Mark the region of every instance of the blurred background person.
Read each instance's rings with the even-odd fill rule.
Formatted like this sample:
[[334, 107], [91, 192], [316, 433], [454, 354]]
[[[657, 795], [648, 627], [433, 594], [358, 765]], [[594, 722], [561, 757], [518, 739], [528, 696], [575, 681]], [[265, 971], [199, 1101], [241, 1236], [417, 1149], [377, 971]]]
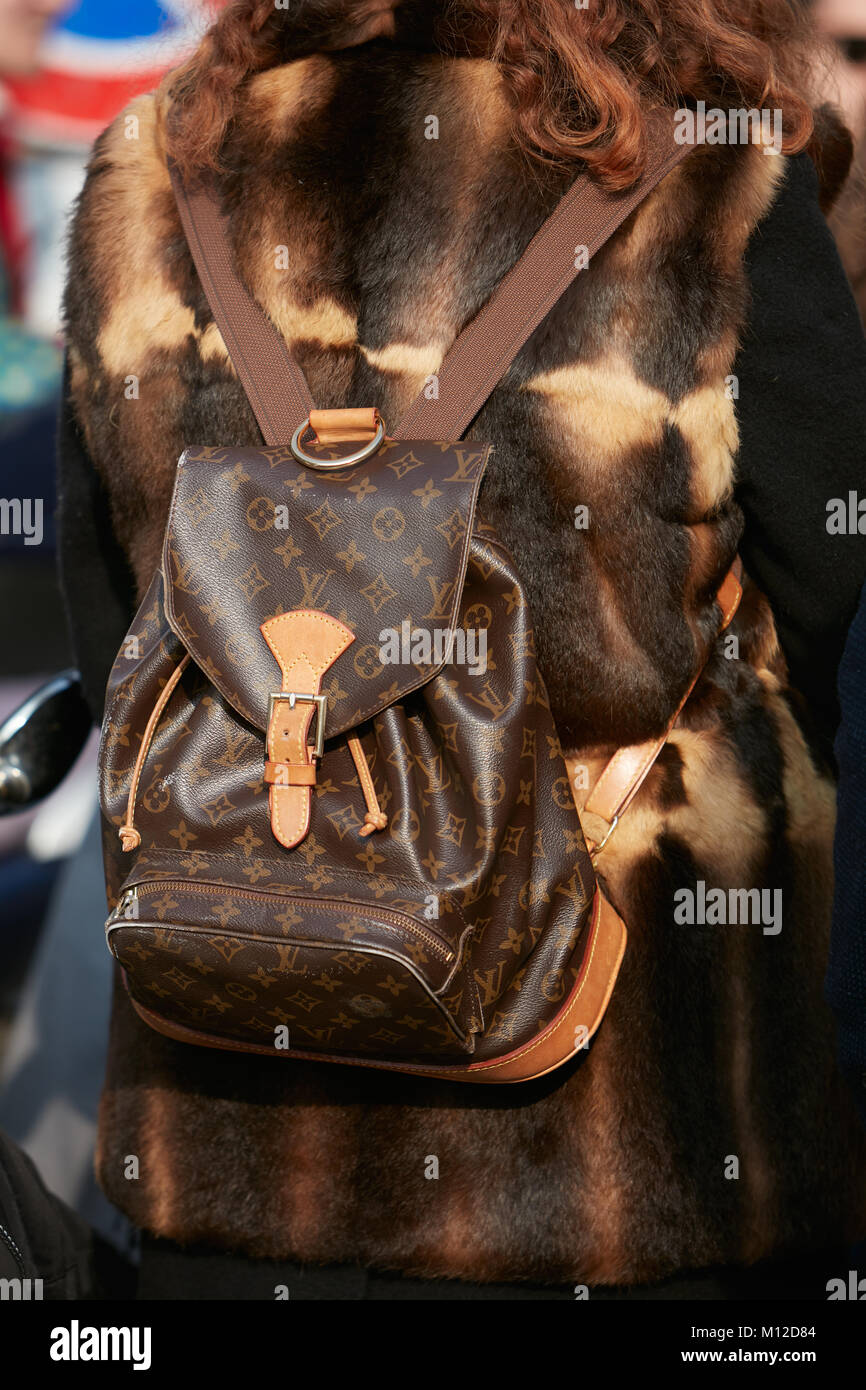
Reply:
[[834, 41], [834, 77], [837, 89], [827, 94], [840, 105], [850, 130], [858, 143], [866, 134], [866, 0], [817, 0], [813, 8], [814, 18], [819, 31]]
[[[69, 656], [56, 576], [53, 519], [55, 419], [61, 384], [62, 357], [56, 317], [51, 330], [35, 329], [28, 312], [27, 286], [31, 263], [27, 205], [21, 194], [20, 177], [22, 162], [11, 83], [29, 81], [39, 70], [40, 53], [48, 31], [66, 7], [69, 0], [0, 0], [0, 441], [2, 496], [13, 507], [29, 504], [31, 534], [25, 536], [13, 510], [5, 516], [0, 541], [0, 718], [17, 706], [41, 674], [64, 664]], [[0, 821], [0, 891], [4, 897], [0, 937], [0, 1016], [9, 1014], [30, 951], [34, 926], [42, 917], [59, 858], [52, 850], [47, 860], [28, 853], [27, 838], [34, 817]]]
[[58, 347], [26, 331], [25, 323], [25, 281], [27, 269], [27, 242], [16, 182], [19, 166], [14, 145], [14, 118], [10, 82], [30, 77], [38, 68], [40, 48], [47, 30], [67, 4], [67, 0], [0, 0], [0, 133], [0, 278], [2, 313], [2, 337], [0, 341], [0, 410], [5, 425], [19, 423], [24, 415], [54, 395], [59, 382], [60, 356]]
[[827, 96], [840, 105], [855, 142], [854, 162], [847, 186], [830, 219], [844, 265], [854, 290], [861, 316], [866, 325], [866, 0], [817, 0], [813, 10], [818, 29], [833, 41], [831, 74]]

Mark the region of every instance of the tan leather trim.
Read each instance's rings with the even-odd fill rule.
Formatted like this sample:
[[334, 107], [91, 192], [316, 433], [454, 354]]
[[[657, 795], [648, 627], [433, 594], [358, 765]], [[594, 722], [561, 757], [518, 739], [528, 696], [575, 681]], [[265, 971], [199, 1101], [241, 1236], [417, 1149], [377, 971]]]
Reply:
[[[315, 782], [315, 768], [308, 745], [308, 733], [317, 708], [309, 702], [299, 702], [292, 708], [287, 701], [276, 701], [266, 734], [266, 767], [311, 768], [310, 775], [293, 774], [271, 782], [269, 796], [272, 830], [277, 840], [287, 848], [293, 848], [303, 840], [309, 829], [312, 786]], [[294, 610], [267, 620], [260, 629], [280, 668], [282, 679], [281, 690], [305, 694], [319, 694], [322, 676], [355, 639], [350, 629], [329, 615], [315, 610]]]
[[135, 805], [141, 775], [155, 731], [163, 712], [190, 660], [189, 652], [185, 654], [165, 684], [152, 710], [146, 725], [134, 766], [132, 778], [127, 804], [125, 821], [118, 831], [124, 853], [137, 849], [141, 842], [140, 834], [134, 826]]
[[337, 444], [347, 442], [369, 442], [374, 436], [379, 424], [379, 414], [377, 408], [350, 408], [352, 409], [310, 410], [309, 423], [318, 443], [325, 445]]
[[[584, 808], [585, 813], [597, 815], [610, 823], [625, 811], [642, 784], [665, 744], [669, 735], [669, 729], [661, 738], [641, 744], [623, 747], [612, 757], [586, 801]], [[694, 686], [694, 681], [677, 710], [677, 718]]]
[[[590, 933], [580, 974], [562, 1009], [538, 1037], [511, 1053], [491, 1061], [451, 1066], [432, 1066], [341, 1057], [298, 1050], [278, 1052], [271, 1046], [227, 1041], [164, 1019], [134, 999], [130, 999], [139, 1016], [156, 1031], [182, 1042], [225, 1050], [374, 1068], [482, 1084], [512, 1084], [534, 1079], [553, 1071], [579, 1052], [596, 1032], [606, 1011], [626, 948], [627, 934], [623, 921], [598, 889], [593, 904]], [[578, 1029], [586, 1031], [578, 1043]]]
[[[703, 670], [703, 664], [686, 691], [664, 733], [659, 738], [619, 749], [611, 758], [585, 802], [582, 813], [599, 817], [611, 827], [626, 811], [643, 783], [669, 737]], [[718, 632], [722, 632], [729, 626], [742, 598], [741, 567], [739, 558], [726, 576], [717, 594], [717, 600], [722, 610], [722, 621]]]
[[719, 631], [724, 631], [730, 624], [739, 606], [742, 596], [741, 574], [742, 570], [741, 563], [738, 558], [736, 565], [728, 572], [717, 594], [717, 601], [722, 608], [723, 620]]

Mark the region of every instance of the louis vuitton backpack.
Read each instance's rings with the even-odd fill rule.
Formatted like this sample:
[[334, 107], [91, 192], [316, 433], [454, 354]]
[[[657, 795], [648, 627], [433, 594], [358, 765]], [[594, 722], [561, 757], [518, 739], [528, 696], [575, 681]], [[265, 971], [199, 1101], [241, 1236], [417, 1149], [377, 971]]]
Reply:
[[[175, 197], [202, 287], [261, 429], [263, 447], [188, 447], [178, 464], [162, 560], [110, 674], [100, 754], [100, 787], [110, 912], [105, 931], [135, 1010], [151, 1027], [181, 1042], [275, 1057], [351, 1063], [474, 1082], [518, 1082], [545, 1074], [587, 1047], [604, 1014], [625, 949], [625, 927], [599, 888], [577, 810], [535, 654], [531, 615], [516, 566], [477, 506], [490, 446], [462, 437], [509, 363], [586, 261], [666, 174], [685, 153], [667, 116], [653, 123], [646, 174], [628, 191], [609, 195], [583, 174], [445, 358], [432, 399], [422, 395], [391, 436], [375, 408], [316, 411], [300, 368], [235, 271], [220, 201], [211, 182], [188, 186], [172, 166]], [[617, 753], [592, 795], [612, 832], [665, 740]], [[731, 616], [740, 588], [732, 575], [720, 599], [724, 622]]]

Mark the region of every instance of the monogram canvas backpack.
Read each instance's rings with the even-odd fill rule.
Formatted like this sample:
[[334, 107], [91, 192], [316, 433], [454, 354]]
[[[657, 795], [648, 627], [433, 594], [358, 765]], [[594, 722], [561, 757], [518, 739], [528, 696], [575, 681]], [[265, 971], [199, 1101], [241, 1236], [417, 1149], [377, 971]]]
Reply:
[[[137, 1013], [152, 1027], [179, 1041], [270, 1056], [360, 1064], [479, 1082], [516, 1082], [545, 1074], [586, 1047], [603, 1016], [625, 948], [625, 928], [598, 887], [535, 655], [532, 621], [519, 573], [477, 506], [490, 446], [461, 437], [520, 347], [590, 256], [685, 153], [664, 119], [654, 125], [647, 171], [632, 190], [608, 196], [582, 175], [445, 359], [434, 398], [421, 397], [391, 436], [375, 408], [316, 411], [300, 370], [235, 271], [218, 198], [208, 183], [188, 188], [172, 168], [176, 200], [203, 288], [264, 437], [263, 447], [188, 447], [179, 461], [161, 563], [111, 672], [100, 754], [100, 787], [110, 908], [106, 935]], [[664, 740], [618, 753], [593, 796], [613, 829]], [[726, 618], [739, 590], [734, 578], [721, 604]]]

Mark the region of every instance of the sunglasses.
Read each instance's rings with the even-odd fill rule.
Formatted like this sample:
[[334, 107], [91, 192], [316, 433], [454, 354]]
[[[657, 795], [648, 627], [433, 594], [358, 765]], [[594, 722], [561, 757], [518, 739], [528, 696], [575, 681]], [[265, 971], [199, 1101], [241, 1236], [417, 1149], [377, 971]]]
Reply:
[[847, 60], [852, 64], [861, 65], [866, 63], [866, 36], [854, 38], [837, 39], [837, 43]]

